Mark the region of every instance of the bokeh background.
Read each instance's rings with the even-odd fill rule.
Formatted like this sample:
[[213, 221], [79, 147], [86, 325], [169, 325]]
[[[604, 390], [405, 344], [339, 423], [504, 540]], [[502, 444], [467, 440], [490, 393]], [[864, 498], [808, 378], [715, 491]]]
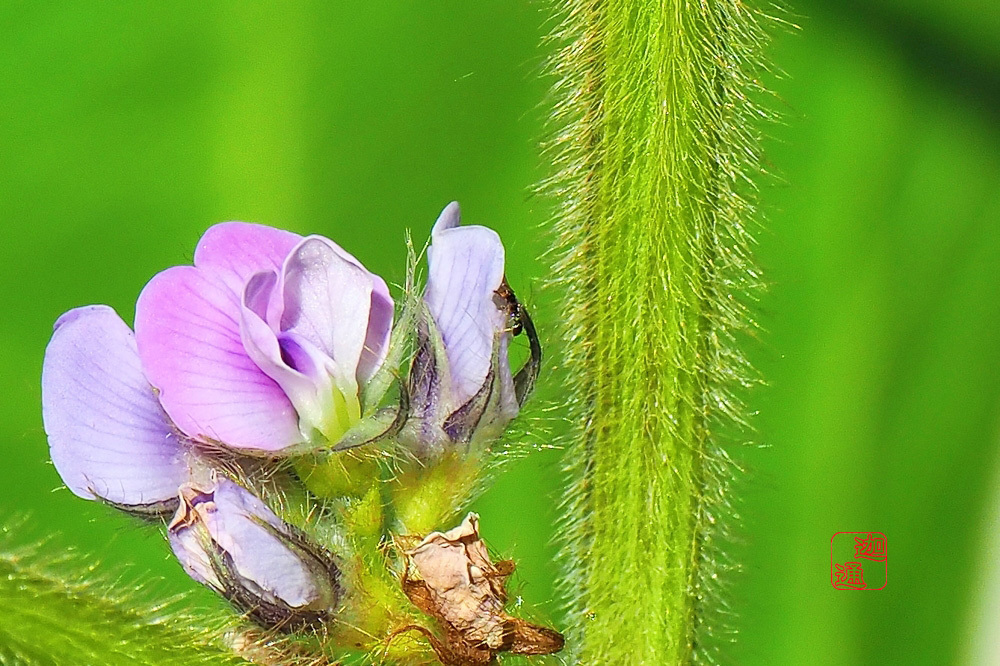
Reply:
[[[735, 454], [746, 472], [739, 480], [730, 603], [738, 638], [724, 662], [752, 665], [1000, 663], [1000, 469], [1000, 14], [993, 0], [791, 0], [770, 48], [772, 106], [782, 120], [764, 127], [766, 171], [759, 179], [764, 223], [757, 251], [769, 288], [756, 307], [760, 328], [747, 350], [768, 384], [749, 395], [756, 441]], [[0, 511], [22, 541], [54, 534], [51, 549], [78, 549], [128, 578], [155, 579], [160, 594], [192, 589], [156, 531], [65, 491], [49, 462], [40, 418], [39, 381], [42, 354], [56, 316], [75, 305], [108, 302], [130, 321], [139, 289], [160, 268], [188, 262], [200, 232], [217, 220], [242, 219], [331, 236], [392, 283], [403, 280], [406, 229], [421, 243], [441, 206], [459, 198], [468, 221], [494, 226], [507, 242], [510, 281], [549, 328], [559, 313], [542, 288], [551, 202], [530, 192], [550, 170], [539, 148], [550, 103], [543, 71], [552, 16], [548, 2], [498, 0], [422, 2], [24, 2], [0, 1], [0, 383], [3, 399]], [[517, 592], [535, 616], [561, 622], [552, 539], [559, 522], [560, 450], [544, 450], [512, 463], [477, 505], [491, 546], [519, 561]], [[838, 592], [829, 585], [830, 537], [837, 531], [884, 531], [890, 555], [888, 587], [880, 592]], [[561, 387], [543, 380], [538, 405], [556, 404]], [[544, 431], [559, 429], [558, 411], [539, 424]], [[195, 591], [191, 604], [216, 604], [211, 595]]]

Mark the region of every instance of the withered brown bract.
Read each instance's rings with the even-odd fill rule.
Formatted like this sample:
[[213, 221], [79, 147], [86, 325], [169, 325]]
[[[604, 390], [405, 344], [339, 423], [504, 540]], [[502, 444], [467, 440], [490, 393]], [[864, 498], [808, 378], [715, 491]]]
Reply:
[[[562, 649], [565, 640], [559, 632], [508, 615], [503, 609], [507, 599], [506, 582], [516, 566], [510, 560], [492, 563], [478, 530], [478, 515], [469, 513], [461, 525], [445, 533], [435, 532], [429, 535], [414, 548], [406, 551], [407, 567], [402, 578], [403, 591], [415, 606], [438, 622], [444, 634], [443, 641], [425, 627], [413, 625], [402, 628], [398, 632], [413, 630], [419, 631], [427, 637], [438, 657], [445, 666], [485, 666], [493, 662], [498, 653], [506, 651], [524, 655], [550, 654]], [[417, 576], [411, 577], [411, 569]]]

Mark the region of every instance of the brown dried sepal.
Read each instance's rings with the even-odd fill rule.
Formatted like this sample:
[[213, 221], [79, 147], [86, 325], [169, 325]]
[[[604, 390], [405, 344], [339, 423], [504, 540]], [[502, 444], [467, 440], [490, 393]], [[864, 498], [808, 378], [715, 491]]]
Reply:
[[478, 532], [478, 515], [470, 513], [461, 525], [445, 533], [435, 532], [429, 535], [414, 548], [406, 551], [407, 566], [402, 579], [403, 591], [416, 607], [439, 622], [444, 634], [444, 640], [440, 640], [425, 628], [417, 626], [405, 627], [399, 631], [418, 630], [427, 637], [441, 662], [446, 666], [483, 666], [493, 663], [497, 654], [506, 651], [526, 655], [550, 654], [562, 649], [565, 640], [559, 632], [508, 615], [503, 609], [507, 599], [506, 582], [514, 570], [514, 562], [507, 560], [493, 563]]

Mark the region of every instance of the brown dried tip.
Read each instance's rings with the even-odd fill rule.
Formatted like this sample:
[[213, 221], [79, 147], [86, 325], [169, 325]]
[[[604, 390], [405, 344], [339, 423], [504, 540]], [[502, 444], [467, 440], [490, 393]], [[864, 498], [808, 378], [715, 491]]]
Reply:
[[[526, 655], [550, 654], [561, 650], [564, 644], [563, 636], [557, 631], [529, 623], [503, 612], [507, 597], [505, 585], [515, 566], [511, 561], [492, 562], [478, 532], [478, 515], [471, 512], [459, 526], [445, 533], [435, 532], [427, 536], [418, 546], [406, 552], [408, 564], [402, 580], [403, 592], [420, 610], [437, 620], [444, 631], [443, 643], [426, 628], [415, 626], [406, 627], [400, 631], [417, 630], [427, 637], [444, 666], [480, 666], [493, 663], [497, 653], [505, 651]], [[411, 566], [417, 577], [411, 579]]]

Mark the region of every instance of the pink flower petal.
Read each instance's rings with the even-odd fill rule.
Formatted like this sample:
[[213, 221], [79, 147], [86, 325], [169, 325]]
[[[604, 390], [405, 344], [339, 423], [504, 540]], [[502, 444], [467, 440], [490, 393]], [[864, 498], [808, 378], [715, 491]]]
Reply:
[[266, 270], [279, 271], [289, 253], [303, 239], [298, 234], [261, 225], [239, 222], [225, 222], [213, 226], [204, 233], [195, 251], [194, 262], [197, 267], [210, 270], [220, 276], [233, 293], [241, 296], [245, 283], [256, 273]]
[[[282, 389], [250, 359], [243, 347], [239, 323], [242, 288], [236, 293], [230, 287], [236, 277], [224, 281], [199, 267], [172, 267], [156, 275], [143, 290], [136, 306], [136, 335], [140, 357], [150, 383], [160, 390], [160, 400], [167, 413], [178, 427], [190, 437], [215, 440], [235, 449], [269, 451], [279, 451], [300, 442], [296, 413]], [[243, 265], [235, 260], [231, 268], [234, 277]]]

